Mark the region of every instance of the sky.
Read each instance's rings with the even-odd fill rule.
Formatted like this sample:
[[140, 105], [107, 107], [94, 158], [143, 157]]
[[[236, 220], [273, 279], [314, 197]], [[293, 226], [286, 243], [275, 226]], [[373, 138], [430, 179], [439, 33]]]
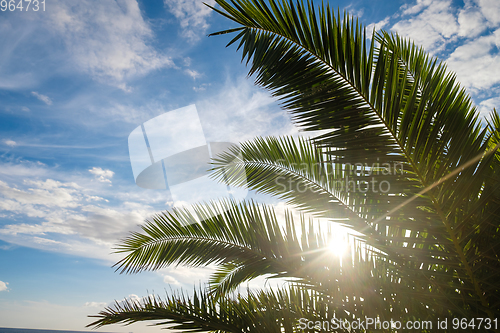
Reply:
[[[267, 135], [296, 135], [298, 130], [268, 92], [254, 85], [235, 47], [225, 48], [230, 36], [206, 37], [209, 33], [231, 28], [233, 24], [196, 0], [107, 0], [103, 1], [71, 0], [45, 0], [45, 11], [0, 11], [0, 327], [81, 330], [92, 320], [86, 316], [97, 313], [115, 300], [139, 298], [153, 292], [160, 294], [181, 288], [188, 291], [205, 281], [210, 268], [195, 269], [175, 267], [132, 275], [118, 274], [111, 266], [122, 257], [112, 252], [117, 242], [155, 213], [172, 208], [175, 199], [172, 190], [142, 188], [137, 185], [129, 154], [129, 136], [135, 129], [148, 131], [147, 122], [170, 111], [194, 105], [205, 142], [236, 142]], [[330, 1], [330, 5], [355, 15], [369, 28], [391, 30], [411, 38], [433, 55], [445, 61], [471, 95], [482, 117], [500, 104], [500, 0], [401, 0], [395, 1]], [[157, 327], [134, 324], [128, 327], [110, 326], [99, 330], [108, 332], [159, 331]], [[183, 126], [195, 120], [182, 118], [168, 129], [177, 133], [187, 132]], [[282, 207], [279, 203], [250, 193], [249, 195]]]

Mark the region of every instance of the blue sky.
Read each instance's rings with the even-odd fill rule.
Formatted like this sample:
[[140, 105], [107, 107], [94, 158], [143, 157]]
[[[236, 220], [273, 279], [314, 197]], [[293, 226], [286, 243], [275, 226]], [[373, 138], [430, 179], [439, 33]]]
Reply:
[[[142, 189], [135, 184], [128, 152], [128, 135], [141, 124], [168, 111], [195, 104], [208, 141], [238, 142], [260, 135], [296, 134], [297, 130], [268, 93], [254, 86], [234, 47], [225, 48], [229, 36], [207, 37], [208, 33], [232, 27], [231, 23], [204, 6], [200, 0], [133, 1], [46, 0], [45, 12], [0, 12], [0, 186], [0, 327], [15, 327], [82, 330], [89, 320], [86, 316], [97, 312], [112, 301], [181, 287], [188, 290], [206, 279], [207, 269], [172, 268], [135, 275], [120, 275], [109, 267], [121, 257], [111, 254], [113, 245], [150, 215], [171, 207], [172, 199], [168, 191]], [[468, 90], [483, 115], [500, 105], [500, 2], [496, 0], [372, 1], [329, 1], [332, 7], [346, 9], [371, 28], [393, 30], [410, 37], [446, 62]], [[127, 327], [108, 327], [102, 331], [158, 331], [138, 324]]]

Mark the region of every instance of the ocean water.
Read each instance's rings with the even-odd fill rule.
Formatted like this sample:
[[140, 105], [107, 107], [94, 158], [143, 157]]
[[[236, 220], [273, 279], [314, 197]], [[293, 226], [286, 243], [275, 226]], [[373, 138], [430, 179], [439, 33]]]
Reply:
[[[30, 329], [10, 328], [4, 328], [0, 327], [0, 333], [96, 333], [97, 331], [80, 331], [60, 330], [54, 330], [34, 329]], [[104, 332], [97, 332], [100, 333], [106, 333]]]

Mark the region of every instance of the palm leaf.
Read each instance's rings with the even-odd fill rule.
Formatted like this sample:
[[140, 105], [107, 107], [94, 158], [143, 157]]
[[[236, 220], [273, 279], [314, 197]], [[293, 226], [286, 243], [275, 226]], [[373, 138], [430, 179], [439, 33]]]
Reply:
[[[299, 127], [314, 134], [313, 140], [285, 138], [259, 138], [242, 144], [241, 151], [233, 149], [217, 157], [214, 162], [214, 177], [234, 186], [242, 186], [276, 196], [303, 211], [350, 227], [363, 233], [343, 258], [329, 256], [326, 249], [332, 235], [332, 229], [318, 228], [313, 221], [295, 222], [289, 213], [280, 222], [272, 207], [248, 202], [221, 201], [193, 206], [195, 211], [180, 209], [158, 215], [144, 225], [142, 233], [135, 233], [123, 241], [117, 250], [127, 255], [115, 266], [123, 272], [133, 273], [173, 265], [201, 266], [215, 264], [218, 270], [211, 276], [209, 290], [196, 294], [192, 301], [178, 296], [164, 301], [149, 299], [142, 305], [131, 304], [104, 311], [93, 325], [154, 319], [162, 316], [182, 329], [224, 331], [297, 331], [296, 318], [328, 319], [333, 316], [426, 319], [450, 317], [494, 317], [500, 313], [500, 261], [499, 194], [500, 190], [499, 115], [494, 111], [487, 125], [483, 128], [470, 98], [443, 64], [400, 36], [381, 31], [368, 38], [364, 28], [347, 14], [334, 14], [328, 5], [317, 9], [311, 3], [252, 0], [216, 0], [222, 9], [213, 8], [239, 26], [215, 34], [237, 33], [229, 44], [236, 43], [256, 82], [277, 97]], [[259, 276], [288, 279], [287, 291], [264, 291], [231, 299], [229, 294], [244, 282]], [[388, 192], [354, 191], [338, 185], [349, 177], [357, 186], [371, 179], [390, 184]]]
[[[385, 198], [381, 199], [372, 193], [361, 198], [351, 194], [346, 201], [353, 211], [370, 223], [380, 224], [376, 228], [385, 232], [386, 237], [398, 241], [407, 230], [411, 232], [409, 240], [423, 251], [408, 258], [422, 262], [441, 261], [451, 268], [455, 283], [466, 281], [461, 295], [464, 299], [463, 308], [471, 306], [478, 311], [486, 311], [491, 318], [494, 312], [487, 309], [490, 305], [482, 287], [484, 276], [474, 270], [466, 254], [477, 249], [469, 245], [471, 233], [493, 242], [498, 238], [498, 229], [493, 233], [484, 220], [463, 221], [464, 216], [471, 217], [485, 202], [477, 201], [484, 186], [493, 155], [482, 157], [490, 142], [487, 129], [481, 129], [477, 113], [470, 98], [446, 69], [445, 65], [401, 37], [382, 32], [372, 37], [369, 46], [363, 28], [346, 14], [334, 16], [328, 6], [316, 10], [311, 3], [287, 2], [234, 0], [230, 2], [218, 0], [221, 10], [215, 9], [240, 25], [238, 34], [230, 43], [238, 42], [244, 59], [250, 65], [249, 74], [255, 75], [256, 83], [266, 88], [282, 100], [283, 105], [304, 130], [328, 130], [315, 138], [315, 144], [337, 164], [374, 163], [381, 160], [393, 165], [399, 163], [405, 166], [405, 179], [395, 179], [393, 184], [407, 200], [422, 191], [422, 201], [399, 208], [399, 217], [393, 209], [400, 206], [396, 199], [384, 207]], [[253, 180], [265, 174], [268, 170], [253, 170]], [[405, 185], [408, 181], [416, 182], [411, 189]], [[265, 187], [260, 183], [254, 183], [254, 188]], [[394, 216], [381, 213], [383, 208]], [[426, 278], [436, 281], [431, 273]], [[375, 39], [381, 45], [375, 48]]]
[[[128, 325], [136, 322], [157, 320], [154, 325], [163, 325], [172, 329], [178, 329], [186, 332], [292, 332], [297, 312], [293, 313], [285, 306], [280, 304], [300, 304], [284, 302], [292, 298], [299, 299], [294, 293], [291, 298], [285, 293], [262, 293], [255, 295], [249, 292], [247, 296], [239, 294], [234, 298], [216, 299], [202, 290], [195, 291], [192, 297], [187, 297], [184, 293], [172, 294], [164, 300], [157, 296], [149, 296], [139, 301], [125, 300], [121, 302], [115, 302], [114, 306], [108, 307], [97, 315], [91, 317], [100, 318], [88, 325], [97, 328], [105, 325], [122, 323]], [[292, 319], [286, 322], [282, 318]], [[306, 299], [312, 302], [312, 297]]]

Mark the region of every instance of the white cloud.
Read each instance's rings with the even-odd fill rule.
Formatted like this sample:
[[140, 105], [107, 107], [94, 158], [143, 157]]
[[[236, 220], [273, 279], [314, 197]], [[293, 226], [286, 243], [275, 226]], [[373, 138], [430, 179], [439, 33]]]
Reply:
[[32, 91], [31, 94], [35, 96], [38, 99], [48, 105], [52, 105], [52, 100], [47, 96], [39, 93], [35, 91]]
[[454, 12], [451, 0], [447, 0], [429, 1], [426, 0], [422, 1], [418, 1], [416, 5], [403, 11], [403, 15], [407, 15], [416, 13], [420, 13], [407, 19], [399, 20], [391, 29], [402, 35], [411, 37], [416, 43], [423, 46], [428, 51], [435, 53], [444, 49], [446, 42], [458, 33], [459, 27]]
[[96, 205], [88, 204], [88, 201], [104, 200], [100, 197], [87, 195], [84, 189], [71, 184], [63, 183], [49, 179], [44, 182], [31, 181], [26, 183], [34, 187], [23, 190], [8, 186], [5, 182], [0, 181], [0, 195], [3, 199], [0, 203], [0, 210], [14, 214], [34, 218], [39, 218], [45, 221], [40, 223], [28, 223], [8, 224], [0, 229], [0, 234], [13, 236], [20, 235], [33, 235], [32, 240], [38, 244], [50, 245], [51, 240], [44, 238], [36, 238], [36, 236], [44, 236], [51, 232], [62, 235], [78, 235], [92, 240], [113, 243], [143, 222], [153, 211], [150, 207], [138, 203], [126, 202], [117, 207], [103, 207]]
[[[175, 108], [175, 107], [170, 108], [163, 103], [153, 100], [138, 106], [131, 104], [122, 104], [118, 102], [114, 102], [107, 107], [97, 107], [92, 105], [88, 107], [92, 112], [99, 116], [107, 118], [107, 121], [111, 120], [115, 121], [117, 120], [132, 124], [136, 126], [152, 118]], [[95, 123], [89, 123], [89, 125], [95, 126]]]
[[[9, 200], [14, 200], [17, 204], [24, 205], [41, 205], [52, 208], [57, 207], [66, 207], [73, 208], [77, 206], [80, 196], [78, 192], [79, 186], [74, 183], [63, 183], [48, 178], [46, 181], [32, 180], [26, 180], [23, 182], [31, 188], [24, 190], [13, 187], [9, 187], [6, 183], [0, 180], [0, 194]], [[8, 208], [5, 201], [0, 203], [0, 207]]]
[[402, 6], [399, 14], [394, 15], [400, 20], [393, 25], [392, 29], [402, 35], [411, 37], [417, 43], [424, 46], [426, 50], [432, 53], [438, 53], [443, 51], [449, 44], [457, 41], [458, 37], [470, 40], [478, 36], [488, 28], [496, 28], [500, 23], [500, 2], [493, 0], [465, 0], [463, 7], [456, 7], [451, 0], [418, 0], [416, 4], [412, 6]]
[[33, 240], [36, 244], [53, 246], [54, 245], [63, 245], [63, 242], [57, 241], [50, 239], [39, 237], [34, 237]]
[[83, 305], [86, 307], [99, 308], [103, 308], [107, 306], [109, 304], [105, 302], [87, 302]]
[[61, 35], [77, 67], [100, 81], [113, 84], [127, 90], [126, 79], [137, 75], [141, 75], [160, 68], [173, 66], [173, 62], [169, 57], [159, 53], [147, 43], [153, 38], [153, 32], [143, 18], [136, 0], [102, 1], [97, 2], [87, 0], [74, 2], [60, 1], [51, 4], [49, 28]]
[[459, 26], [458, 35], [462, 37], [472, 38], [477, 36], [486, 29], [485, 19], [481, 12], [470, 5], [459, 11], [458, 18], [458, 22]]
[[14, 141], [9, 139], [4, 139], [3, 142], [6, 145], [12, 147], [16, 146], [18, 144]]
[[154, 211], [151, 207], [136, 203], [126, 202], [117, 207], [102, 207], [94, 205], [87, 205], [82, 208], [82, 215], [75, 214], [73, 218], [68, 221], [71, 229], [79, 235], [95, 241], [103, 241], [112, 244], [123, 238], [131, 231], [137, 231], [139, 225], [143, 223], [146, 218], [152, 215]]
[[113, 305], [115, 305], [115, 302], [119, 305], [123, 305], [125, 302], [134, 303], [141, 303], [145, 297], [140, 297], [135, 294], [130, 294], [130, 295], [121, 300], [117, 301], [113, 302]]
[[194, 79], [196, 79], [202, 75], [198, 72], [194, 70], [188, 69], [186, 69], [185, 72]]
[[[422, 46], [433, 55], [437, 55], [448, 64], [448, 68], [456, 73], [459, 82], [465, 86], [476, 100], [480, 103], [482, 99], [494, 97], [498, 92], [497, 87], [500, 83], [500, 59], [497, 54], [500, 46], [500, 1], [494, 0], [464, 0], [464, 4], [458, 6], [451, 0], [418, 0], [410, 5], [403, 5], [396, 14], [385, 18], [381, 23], [391, 22], [391, 29], [402, 36], [411, 38], [417, 45]], [[377, 26], [377, 23], [369, 26]]]
[[498, 29], [491, 34], [477, 38], [456, 48], [450, 55], [446, 62], [452, 70], [458, 73], [460, 81], [466, 86], [475, 90], [485, 90], [500, 82], [500, 59], [497, 54], [491, 52], [495, 49], [500, 48], [500, 29]]
[[140, 302], [141, 300], [142, 299], [138, 296], [134, 294], [130, 294], [127, 298], [129, 301], [136, 302]]
[[485, 117], [489, 116], [490, 112], [495, 108], [497, 109], [497, 112], [500, 108], [500, 97], [496, 97], [485, 100], [484, 100], [479, 104], [479, 108], [480, 114], [484, 117]]
[[46, 166], [41, 162], [34, 162], [23, 160], [19, 161], [13, 162], [0, 163], [0, 176], [5, 177], [13, 177], [23, 179], [28, 176], [34, 177], [43, 176], [46, 174]]
[[169, 275], [164, 275], [163, 281], [168, 284], [175, 285], [179, 285], [180, 283], [173, 277]]
[[[82, 186], [72, 181], [60, 181], [48, 178], [41, 180], [37, 178], [47, 173], [46, 167], [37, 167], [20, 164], [16, 175], [8, 175], [9, 170], [16, 170], [15, 164], [4, 166], [0, 163], [0, 213], [7, 222], [0, 226], [0, 239], [15, 244], [47, 250], [109, 260], [112, 258], [109, 254], [113, 245], [131, 231], [137, 230], [144, 220], [155, 212], [154, 208], [144, 202], [165, 201], [164, 197], [152, 198], [146, 194], [146, 199], [139, 198], [140, 194], [132, 195], [122, 189], [116, 193], [109, 190], [100, 183], [92, 182], [89, 177], [73, 176]], [[114, 203], [110, 204], [108, 200], [102, 197], [103, 193], [114, 197]], [[105, 169], [97, 174], [111, 175]], [[26, 179], [17, 185], [13, 184], [20, 178]], [[2, 177], [10, 182], [1, 180]]]
[[[55, 241], [51, 241], [47, 239], [41, 238], [34, 235], [44, 235], [47, 233], [56, 233], [62, 235], [68, 235], [75, 234], [70, 229], [62, 225], [48, 222], [46, 222], [39, 224], [28, 224], [24, 223], [16, 224], [9, 224], [4, 226], [0, 231], [0, 235], [10, 236], [27, 235], [32, 236], [31, 240], [34, 244], [45, 245], [61, 245], [62, 243]], [[32, 214], [25, 214], [29, 217], [41, 217], [39, 216], [35, 216]], [[0, 209], [6, 210], [5, 207], [0, 207]]]
[[479, 5], [480, 8], [482, 13], [489, 23], [490, 26], [496, 26], [500, 24], [500, 3], [496, 0], [476, 0]]
[[356, 8], [351, 4], [347, 6], [346, 9], [349, 13], [351, 16], [355, 17], [360, 18], [363, 16], [364, 12], [364, 8], [358, 9]]
[[165, 4], [171, 13], [180, 21], [181, 31], [181, 35], [189, 41], [194, 42], [200, 39], [201, 36], [205, 34], [209, 26], [207, 19], [213, 10], [206, 6], [204, 2], [212, 6], [215, 6], [215, 0], [164, 0]]
[[6, 282], [0, 281], [0, 292], [3, 291], [7, 291], [8, 289], [7, 285], [10, 283]]
[[92, 167], [94, 168], [88, 170], [91, 174], [95, 175], [97, 180], [101, 182], [111, 183], [110, 177], [111, 178], [112, 178], [114, 174], [114, 172], [110, 170], [107, 169], [105, 170], [99, 167]]
[[192, 289], [192, 286], [204, 281], [207, 281], [210, 274], [214, 272], [217, 266], [211, 263], [210, 265], [201, 267], [175, 266], [166, 267], [156, 271], [156, 274], [163, 278], [164, 283], [169, 283], [175, 285], [181, 285]]
[[116, 119], [118, 118], [122, 121], [134, 124], [142, 123], [151, 115], [150, 110], [145, 110], [148, 108], [144, 106], [138, 107], [116, 103], [112, 103], [114, 104], [106, 108], [100, 108], [90, 107], [91, 110], [100, 114], [104, 114], [108, 116], [112, 119]]
[[374, 29], [376, 30], [376, 31], [384, 28], [389, 22], [390, 17], [387, 17], [382, 20], [376, 23], [372, 23], [368, 25], [367, 25], [366, 29], [367, 35], [370, 39], [371, 38], [371, 34]]
[[202, 84], [197, 87], [193, 87], [193, 90], [197, 92], [206, 90], [211, 84], [209, 83], [204, 83]]
[[253, 85], [252, 81], [244, 77], [240, 77], [236, 82], [228, 80], [218, 93], [205, 100], [196, 102], [199, 115], [207, 141], [225, 141], [237, 143], [246, 140], [252, 139], [258, 136], [279, 135], [283, 135], [295, 133], [298, 130], [293, 126], [287, 113], [279, 107], [274, 98], [272, 98], [268, 92]]
[[431, 4], [433, 0], [417, 0], [417, 2], [415, 5], [411, 6], [408, 4], [403, 5], [401, 9], [403, 10], [402, 14], [405, 15], [409, 15], [418, 13]]

